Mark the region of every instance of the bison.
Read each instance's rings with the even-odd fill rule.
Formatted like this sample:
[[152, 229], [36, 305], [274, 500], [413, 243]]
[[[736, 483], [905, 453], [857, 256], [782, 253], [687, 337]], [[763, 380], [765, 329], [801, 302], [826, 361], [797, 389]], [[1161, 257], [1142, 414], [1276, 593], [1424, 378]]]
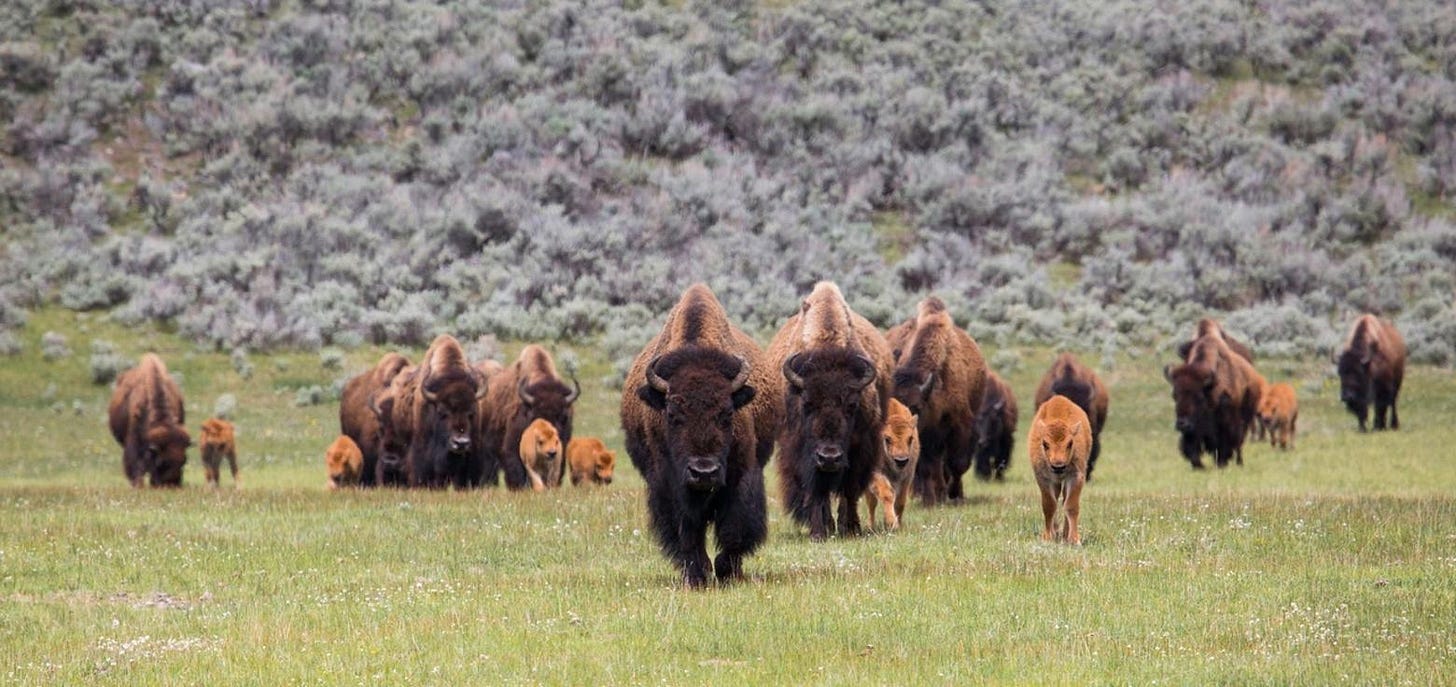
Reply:
[[567, 447], [567, 456], [572, 486], [579, 486], [583, 484], [612, 484], [616, 458], [616, 454], [609, 450], [601, 440], [593, 437], [574, 437]]
[[1242, 465], [1242, 447], [1247, 430], [1259, 403], [1258, 390], [1253, 381], [1255, 372], [1247, 360], [1233, 352], [1219, 336], [1203, 336], [1190, 347], [1187, 360], [1183, 364], [1165, 366], [1164, 375], [1172, 387], [1176, 418], [1175, 427], [1180, 434], [1180, 451], [1195, 469], [1203, 469], [1202, 452], [1212, 453], [1218, 467], [1225, 467], [1232, 458]]
[[1366, 314], [1357, 319], [1341, 351], [1334, 360], [1341, 383], [1340, 400], [1357, 419], [1359, 430], [1365, 432], [1370, 405], [1374, 405], [1374, 430], [1386, 430], [1386, 413], [1389, 409], [1389, 429], [1398, 430], [1400, 426], [1397, 409], [1397, 400], [1401, 389], [1406, 358], [1406, 347], [1403, 339], [1391, 322], [1382, 320], [1371, 314]]
[[[803, 302], [799, 312], [786, 322], [768, 348], [767, 359], [786, 379], [786, 413], [778, 443], [780, 483], [784, 507], [796, 522], [808, 526], [811, 540], [822, 540], [837, 527], [839, 534], [856, 535], [861, 529], [857, 504], [881, 461], [882, 434], [893, 366], [890, 350], [875, 326], [850, 308], [836, 284], [821, 281]], [[831, 513], [831, 498], [839, 498], [839, 516], [837, 524]]]
[[[759, 547], [768, 534], [763, 469], [771, 455], [784, 401], [783, 374], [769, 365], [761, 349], [751, 338], [731, 325], [721, 304], [705, 284], [689, 286], [668, 316], [662, 330], [636, 356], [624, 384], [619, 412], [629, 458], [646, 480], [649, 519], [664, 554], [680, 569], [686, 587], [704, 587], [710, 574], [725, 582], [743, 576], [743, 559]], [[706, 552], [706, 530], [713, 524], [719, 553], [711, 563]]]
[[1217, 321], [1210, 318], [1202, 318], [1196, 324], [1194, 336], [1189, 340], [1179, 345], [1176, 351], [1180, 358], [1186, 360], [1193, 345], [1200, 338], [1206, 336], [1213, 336], [1219, 338], [1228, 346], [1231, 351], [1251, 364], [1254, 362], [1252, 351], [1248, 346], [1228, 334]]
[[534, 491], [541, 491], [549, 487], [553, 488], [559, 485], [564, 460], [562, 442], [554, 426], [544, 419], [536, 419], [522, 432], [518, 452]]
[[219, 418], [210, 418], [202, 423], [200, 439], [200, 453], [204, 466], [206, 482], [213, 487], [219, 487], [221, 462], [226, 459], [229, 465], [235, 488], [241, 486], [236, 456], [235, 437], [235, 429], [232, 423]]
[[[412, 406], [413, 402], [412, 390], [416, 382], [418, 366], [408, 365], [398, 371], [386, 388], [373, 394], [369, 400], [369, 408], [376, 417], [378, 429], [377, 448], [373, 484], [378, 486], [403, 487], [409, 485], [409, 475], [406, 469], [406, 458], [411, 434], [408, 421], [397, 425], [394, 411], [396, 403]], [[413, 413], [402, 413], [400, 420], [407, 420]]]
[[1271, 446], [1286, 450], [1293, 449], [1298, 413], [1298, 404], [1296, 394], [1292, 385], [1285, 383], [1277, 383], [1267, 387], [1258, 407], [1258, 418], [1266, 429]]
[[1076, 403], [1090, 419], [1091, 445], [1086, 472], [1086, 479], [1090, 482], [1100, 450], [1100, 434], [1107, 418], [1110, 400], [1107, 390], [1098, 376], [1089, 368], [1081, 364], [1071, 353], [1060, 353], [1041, 381], [1034, 397], [1034, 404], [1038, 408], [1054, 395], [1062, 395]]
[[866, 501], [869, 514], [869, 525], [874, 525], [876, 505], [882, 505], [886, 526], [890, 529], [897, 529], [903, 520], [905, 506], [908, 502], [920, 450], [916, 428], [918, 420], [900, 401], [891, 398], [888, 403], [883, 435], [882, 461], [871, 481]]
[[362, 478], [364, 461], [362, 450], [350, 436], [341, 434], [335, 440], [326, 450], [325, 461], [328, 489], [333, 490], [341, 488], [359, 486]]
[[142, 357], [139, 364], [119, 375], [109, 405], [109, 427], [114, 438], [123, 448], [123, 464], [124, 474], [132, 486], [140, 488], [149, 480], [152, 487], [178, 487], [182, 484], [183, 468], [187, 459], [186, 450], [192, 442], [185, 428], [185, 411], [181, 390], [169, 375], [166, 367], [157, 355], [149, 353]]
[[520, 438], [527, 426], [537, 419], [545, 420], [555, 428], [563, 444], [569, 444], [572, 435], [573, 405], [581, 393], [580, 385], [573, 376], [570, 388], [560, 379], [551, 355], [541, 346], [532, 344], [523, 348], [516, 361], [490, 377], [490, 390], [476, 431], [483, 447], [485, 480], [487, 484], [498, 484], [500, 474], [504, 474], [507, 488], [517, 490], [533, 486], [519, 454]]
[[[340, 433], [351, 438], [362, 454], [361, 482], [362, 486], [374, 486], [379, 472], [377, 465], [380, 456], [381, 430], [380, 417], [371, 406], [375, 396], [384, 392], [399, 373], [409, 365], [408, 360], [398, 353], [390, 352], [381, 357], [373, 368], [348, 380], [343, 388], [340, 399]], [[402, 462], [402, 452], [397, 458]]]
[[987, 372], [985, 362], [978, 345], [967, 333], [955, 326], [940, 298], [930, 297], [919, 304], [913, 329], [902, 349], [893, 376], [893, 395], [920, 419], [918, 429], [921, 445], [921, 457], [915, 476], [915, 493], [927, 504], [963, 499], [962, 476], [971, 466], [975, 444], [974, 428], [975, 414], [981, 405]]
[[486, 395], [489, 385], [469, 363], [462, 348], [454, 337], [446, 334], [437, 337], [426, 350], [413, 381], [413, 400], [405, 409], [413, 414], [401, 417], [401, 408], [396, 401], [394, 422], [408, 424], [410, 437], [405, 463], [411, 486], [439, 489], [452, 484], [457, 488], [480, 487], [483, 483], [483, 461], [474, 444], [477, 423], [478, 401]]
[[975, 471], [979, 478], [1003, 481], [1014, 446], [1014, 438], [1019, 410], [1012, 389], [1004, 380], [993, 372], [988, 371], [985, 391], [980, 408], [976, 416], [975, 433], [977, 440], [975, 456]]
[[[1081, 540], [1079, 531], [1080, 495], [1086, 480], [1092, 442], [1091, 422], [1080, 406], [1064, 396], [1055, 395], [1038, 406], [1028, 438], [1028, 446], [1031, 468], [1040, 491], [1044, 525], [1042, 539], [1048, 541], [1057, 540], [1080, 546]], [[1059, 507], [1065, 510], [1065, 519], [1058, 528], [1053, 526]]]

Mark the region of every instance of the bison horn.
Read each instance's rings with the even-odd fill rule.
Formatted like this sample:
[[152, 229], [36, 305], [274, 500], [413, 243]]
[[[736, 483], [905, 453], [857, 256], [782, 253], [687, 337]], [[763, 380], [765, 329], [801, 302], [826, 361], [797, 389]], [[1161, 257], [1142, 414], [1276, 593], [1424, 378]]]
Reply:
[[573, 384], [574, 390], [563, 399], [566, 404], [571, 404], [578, 398], [581, 392], [580, 386], [578, 381], [574, 375], [571, 376]]
[[668, 382], [656, 373], [656, 368], [661, 356], [658, 356], [653, 358], [647, 367], [646, 374], [648, 383], [655, 389], [660, 392], [666, 394], [669, 390], [669, 386]]
[[935, 372], [928, 372], [924, 381], [920, 386], [919, 390], [922, 395], [928, 394], [931, 390], [934, 384], [935, 378]]
[[866, 387], [876, 379], [877, 375], [877, 371], [874, 362], [867, 356], [860, 354], [859, 359], [865, 364], [865, 371], [858, 381], [858, 387], [862, 389]]
[[419, 378], [419, 388], [424, 398], [428, 402], [433, 403], [437, 401], [438, 397], [437, 393], [428, 390], [428, 386], [430, 379], [431, 367], [422, 366], [422, 372]]
[[731, 391], [735, 392], [742, 388], [747, 382], [749, 378], [750, 368], [749, 362], [741, 355], [734, 356], [740, 361], [740, 368], [737, 375], [733, 379], [731, 383]]
[[472, 375], [477, 383], [477, 390], [475, 396], [476, 401], [483, 399], [486, 395], [488, 391], [488, 378], [477, 371], [472, 371]]
[[802, 377], [793, 369], [803, 353], [796, 353], [786, 359], [783, 365], [783, 373], [786, 379], [792, 387], [800, 389], [804, 387], [805, 383]]
[[536, 400], [526, 389], [526, 378], [522, 378], [518, 380], [516, 390], [518, 396], [522, 402], [529, 406], [534, 405]]

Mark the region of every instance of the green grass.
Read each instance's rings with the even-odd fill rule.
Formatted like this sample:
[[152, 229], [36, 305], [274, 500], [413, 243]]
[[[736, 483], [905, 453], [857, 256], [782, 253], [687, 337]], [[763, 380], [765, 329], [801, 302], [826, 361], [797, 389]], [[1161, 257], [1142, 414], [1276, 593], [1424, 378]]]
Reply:
[[[326, 384], [373, 361], [380, 349], [351, 351], [343, 370], [323, 370], [317, 354], [254, 355], [255, 375], [242, 381], [223, 354], [197, 350], [162, 332], [124, 330], [98, 318], [46, 310], [31, 317], [24, 354], [0, 361], [0, 682], [7, 684], [805, 684], [1044, 683], [1211, 684], [1442, 683], [1456, 661], [1456, 496], [1456, 383], [1449, 370], [1416, 367], [1407, 381], [1402, 432], [1360, 435], [1338, 404], [1323, 363], [1263, 362], [1271, 380], [1293, 380], [1303, 403], [1297, 449], [1289, 454], [1251, 445], [1244, 468], [1195, 473], [1176, 455], [1170, 402], [1156, 356], [1122, 357], [1104, 374], [1114, 396], [1096, 481], [1084, 494], [1082, 549], [1039, 542], [1040, 514], [1020, 443], [1006, 484], [969, 483], [970, 504], [927, 510], [911, 505], [902, 531], [815, 544], [785, 519], [771, 496], [770, 540], [747, 564], [748, 582], [700, 592], [684, 592], [647, 532], [641, 482], [622, 454], [618, 481], [609, 488], [538, 493], [325, 492], [321, 452], [337, 431], [336, 405], [294, 408], [292, 383]], [[108, 338], [129, 355], [156, 348], [183, 377], [194, 430], [220, 393], [234, 393], [245, 490], [202, 488], [195, 451], [181, 492], [134, 491], [124, 485], [117, 448], [103, 426], [107, 390], [89, 383], [89, 339]], [[600, 383], [610, 366], [583, 345], [578, 433], [602, 436], [620, 450], [615, 391]], [[1019, 349], [1022, 366], [1008, 377], [1025, 406], [1051, 351]], [[38, 338], [47, 328], [66, 333], [75, 356], [48, 364], [40, 359]]]

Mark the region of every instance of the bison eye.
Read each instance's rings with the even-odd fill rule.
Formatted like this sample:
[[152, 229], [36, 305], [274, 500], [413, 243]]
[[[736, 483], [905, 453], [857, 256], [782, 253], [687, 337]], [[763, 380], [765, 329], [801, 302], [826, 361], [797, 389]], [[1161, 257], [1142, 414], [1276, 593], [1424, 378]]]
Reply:
[[1048, 441], [1044, 440], [1041, 442], [1042, 448], [1043, 453], [1050, 451], [1050, 445]]

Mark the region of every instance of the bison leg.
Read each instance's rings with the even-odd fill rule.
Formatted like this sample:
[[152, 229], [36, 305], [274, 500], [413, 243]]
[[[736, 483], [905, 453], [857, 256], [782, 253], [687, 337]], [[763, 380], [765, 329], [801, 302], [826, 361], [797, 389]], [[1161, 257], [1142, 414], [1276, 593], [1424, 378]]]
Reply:
[[1089, 482], [1092, 478], [1093, 470], [1098, 457], [1100, 454], [1100, 432], [1093, 432], [1090, 451], [1087, 466], [1085, 479]]
[[1003, 438], [997, 441], [994, 475], [995, 480], [1000, 481], [1004, 481], [1007, 468], [1009, 467], [1010, 457], [1013, 450], [1013, 441]]
[[240, 488], [240, 481], [235, 449], [234, 447], [229, 447], [225, 454], [228, 462], [235, 488]]
[[945, 457], [947, 492], [946, 497], [953, 502], [961, 502], [965, 498], [962, 478], [971, 467], [975, 442], [973, 435], [962, 430], [952, 430], [945, 446]]
[[862, 527], [857, 508], [858, 504], [858, 494], [841, 494], [839, 506], [839, 512], [838, 533], [843, 536], [858, 536], [862, 534]]
[[1191, 465], [1194, 469], [1199, 470], [1206, 469], [1201, 459], [1202, 447], [1201, 442], [1196, 435], [1184, 433], [1180, 435], [1179, 444], [1179, 448], [1180, 452]]
[[739, 579], [743, 577], [742, 566], [743, 558], [754, 551], [767, 537], [766, 501], [762, 473], [751, 469], [726, 499], [715, 518], [715, 536], [719, 551], [715, 561], [715, 575], [720, 582]]
[[1081, 542], [1079, 530], [1080, 502], [1080, 495], [1084, 483], [1083, 480], [1074, 478], [1070, 485], [1064, 486], [1066, 518], [1064, 540], [1075, 546], [1080, 546]]
[[1057, 508], [1057, 500], [1050, 486], [1039, 481], [1039, 485], [1041, 496], [1041, 502], [1044, 519], [1044, 529], [1041, 537], [1043, 541], [1054, 541], [1053, 523]]

